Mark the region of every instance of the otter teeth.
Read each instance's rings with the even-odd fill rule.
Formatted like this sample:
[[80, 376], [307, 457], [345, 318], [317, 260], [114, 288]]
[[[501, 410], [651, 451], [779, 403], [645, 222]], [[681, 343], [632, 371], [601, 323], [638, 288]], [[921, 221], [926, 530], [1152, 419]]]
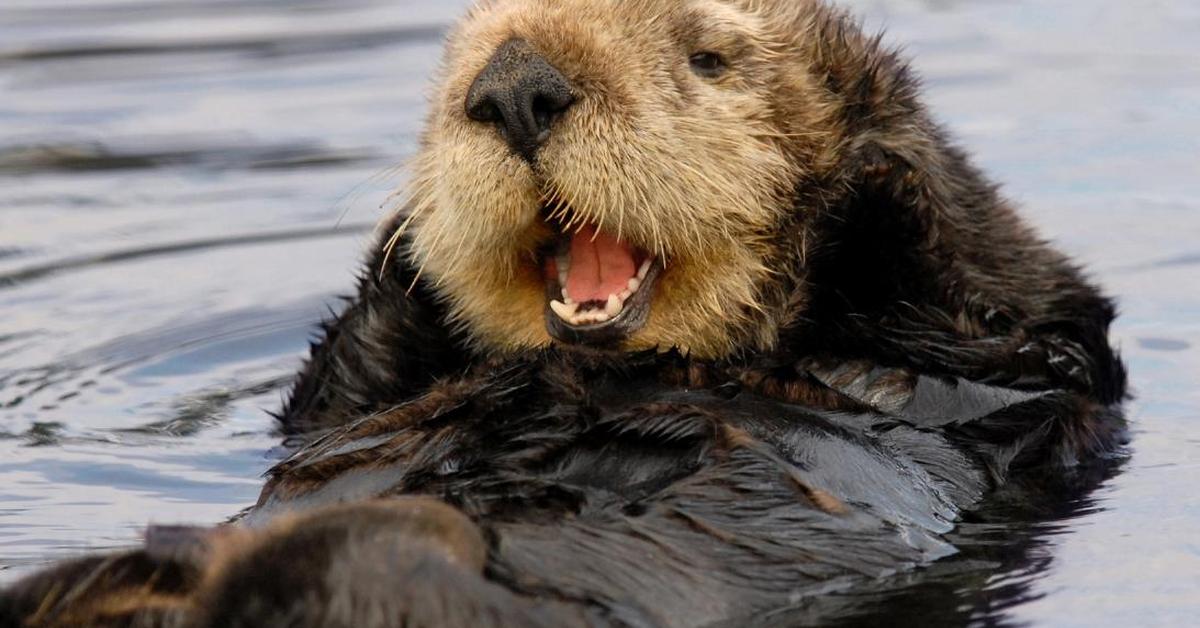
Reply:
[[610, 318], [616, 317], [623, 309], [623, 300], [618, 294], [610, 294], [607, 300], [604, 312]]
[[616, 318], [623, 312], [625, 304], [643, 285], [651, 265], [651, 260], [645, 260], [641, 265], [636, 276], [629, 279], [625, 288], [618, 293], [610, 294], [602, 307], [581, 310], [583, 304], [573, 301], [566, 288], [567, 274], [569, 267], [569, 254], [561, 254], [557, 258], [560, 280], [562, 300], [550, 300], [550, 308], [560, 319], [572, 326], [578, 326], [603, 323]]
[[574, 326], [603, 323], [616, 318], [623, 310], [625, 302], [632, 294], [628, 289], [619, 294], [611, 294], [606, 301], [603, 308], [580, 311], [581, 304], [570, 301], [565, 302], [557, 300], [550, 300], [550, 308], [558, 317], [569, 324]]
[[570, 323], [576, 318], [576, 314], [580, 304], [568, 304], [555, 300], [551, 300], [550, 305], [551, 309], [563, 320]]

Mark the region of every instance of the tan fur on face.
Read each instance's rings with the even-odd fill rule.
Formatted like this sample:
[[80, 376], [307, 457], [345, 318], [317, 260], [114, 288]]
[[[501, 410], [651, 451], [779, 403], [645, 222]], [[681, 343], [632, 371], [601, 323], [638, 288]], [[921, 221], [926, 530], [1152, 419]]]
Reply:
[[[655, 286], [648, 323], [625, 342], [625, 349], [678, 347], [701, 357], [722, 357], [740, 349], [764, 349], [773, 345], [786, 300], [796, 298], [781, 286], [781, 262], [799, 243], [781, 244], [780, 229], [804, 223], [791, 199], [797, 181], [817, 166], [836, 138], [827, 119], [828, 105], [810, 74], [802, 39], [806, 3], [789, 0], [722, 2], [718, 0], [497, 0], [476, 6], [452, 35], [415, 168], [409, 201], [412, 261], [447, 300], [453, 319], [481, 349], [504, 352], [550, 344], [544, 319], [545, 284], [536, 251], [554, 237], [540, 213], [542, 206], [569, 206], [574, 226], [586, 221], [656, 255], [667, 267]], [[555, 124], [533, 167], [512, 154], [492, 126], [467, 119], [463, 106], [468, 88], [499, 45], [512, 38], [522, 38], [566, 76], [575, 88], [576, 102]], [[689, 70], [688, 57], [708, 50], [724, 57], [730, 70], [717, 79], [704, 79]]]

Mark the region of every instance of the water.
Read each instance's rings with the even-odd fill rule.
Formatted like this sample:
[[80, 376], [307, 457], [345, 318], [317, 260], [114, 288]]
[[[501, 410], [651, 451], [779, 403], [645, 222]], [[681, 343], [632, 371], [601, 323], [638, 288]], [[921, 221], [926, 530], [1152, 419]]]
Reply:
[[[395, 167], [413, 150], [441, 32], [463, 4], [399, 0], [5, 0], [0, 5], [0, 582], [7, 582], [52, 557], [131, 542], [147, 521], [217, 522], [255, 501], [262, 473], [279, 454], [268, 410], [276, 407], [318, 321], [352, 285], [358, 254], [403, 173]], [[1200, 8], [1193, 0], [1009, 0], [861, 0], [852, 4], [873, 28], [886, 26], [926, 78], [929, 102], [1046, 236], [1079, 258], [1122, 303], [1114, 338], [1128, 360], [1137, 398], [1128, 405], [1134, 433], [1129, 458], [1093, 491], [1000, 536], [1022, 539], [1013, 556], [985, 569], [986, 581], [971, 588], [914, 589], [903, 601], [906, 616], [919, 617], [935, 595], [950, 595], [964, 616], [1001, 623], [1064, 626], [1188, 625], [1200, 609], [1200, 361]]]

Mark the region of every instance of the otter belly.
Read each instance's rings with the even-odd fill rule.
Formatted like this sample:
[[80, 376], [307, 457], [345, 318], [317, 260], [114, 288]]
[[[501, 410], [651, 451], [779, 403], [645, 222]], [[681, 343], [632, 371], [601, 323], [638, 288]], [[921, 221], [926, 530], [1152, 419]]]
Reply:
[[572, 397], [540, 371], [485, 377], [430, 406], [427, 398], [332, 432], [277, 467], [259, 505], [242, 522], [263, 527], [282, 514], [319, 509], [347, 499], [362, 500], [412, 494], [435, 495], [462, 510], [492, 542], [486, 578], [521, 599], [566, 600], [610, 618], [635, 618], [650, 625], [687, 626], [752, 616], [919, 566], [957, 551], [944, 537], [964, 510], [973, 507], [1026, 449], [1046, 446], [1028, 434], [1077, 418], [1069, 410], [1071, 396], [1056, 391], [1033, 393], [950, 380], [919, 378], [906, 403], [896, 412], [838, 412], [804, 407], [746, 391], [681, 389], [609, 376], [593, 376], [583, 397]]

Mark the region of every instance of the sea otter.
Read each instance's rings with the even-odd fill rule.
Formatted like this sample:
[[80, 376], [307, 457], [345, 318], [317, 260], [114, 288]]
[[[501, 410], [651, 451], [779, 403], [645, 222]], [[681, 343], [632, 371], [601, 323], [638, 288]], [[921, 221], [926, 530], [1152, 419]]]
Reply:
[[1005, 481], [1066, 475], [1122, 443], [1125, 373], [1106, 336], [1115, 308], [1068, 259], [1038, 238], [928, 114], [907, 64], [843, 13], [820, 2], [789, 0], [490, 0], [473, 8], [451, 35], [403, 209], [383, 224], [354, 298], [324, 330], [279, 419], [297, 451], [273, 469], [258, 504], [233, 524], [215, 529], [152, 528], [142, 549], [66, 563], [19, 583], [0, 598], [0, 625], [329, 626], [743, 625], [779, 623], [780, 613], [936, 560], [956, 551], [943, 535]]

